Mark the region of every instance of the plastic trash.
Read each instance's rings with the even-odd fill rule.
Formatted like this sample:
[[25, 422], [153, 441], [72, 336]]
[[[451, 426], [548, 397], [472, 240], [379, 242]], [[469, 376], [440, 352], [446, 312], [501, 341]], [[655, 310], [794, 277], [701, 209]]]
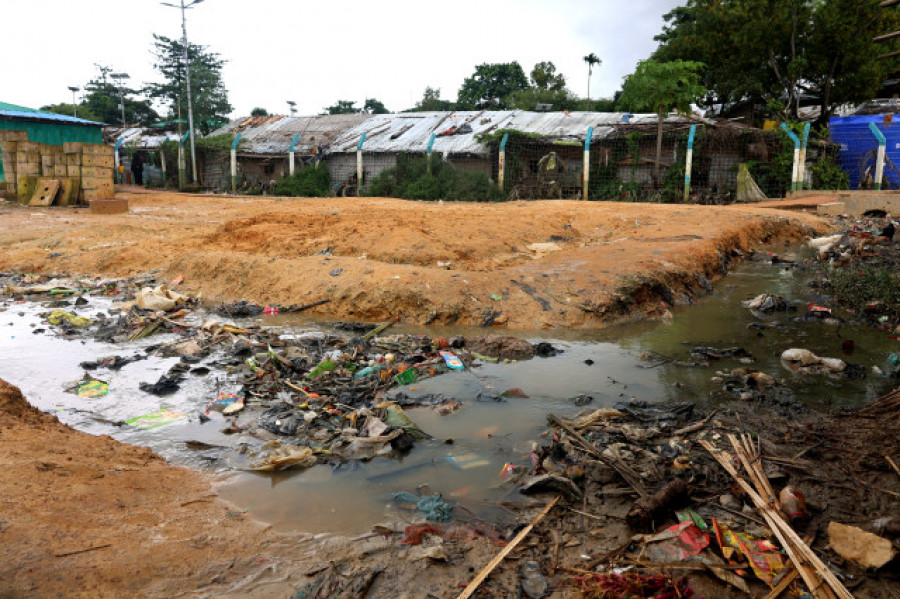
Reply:
[[97, 397], [107, 395], [109, 391], [109, 387], [108, 383], [98, 380], [90, 380], [77, 386], [75, 392], [80, 397]]
[[839, 555], [845, 559], [853, 561], [867, 568], [880, 568], [892, 560], [897, 553], [889, 540], [856, 527], [832, 521], [828, 526], [829, 546]]
[[162, 427], [178, 421], [184, 418], [184, 414], [176, 411], [164, 409], [147, 414], [142, 415], [126, 420], [125, 423], [144, 430], [150, 430]]
[[65, 322], [76, 328], [83, 328], [89, 326], [92, 322], [90, 318], [75, 315], [75, 314], [59, 309], [53, 310], [47, 318], [48, 322], [53, 325], [59, 325]]
[[779, 494], [779, 505], [791, 523], [795, 527], [801, 527], [806, 525], [809, 520], [809, 515], [807, 509], [804, 495], [800, 490], [790, 485], [783, 488]]
[[465, 367], [462, 362], [454, 353], [447, 351], [440, 351], [440, 354], [444, 361], [447, 366], [452, 369], [464, 369]]
[[375, 374], [382, 370], [382, 366], [379, 364], [374, 364], [376, 365], [366, 367], [359, 370], [354, 373], [353, 378], [355, 380], [366, 378]]
[[187, 296], [175, 292], [168, 289], [166, 285], [161, 285], [155, 288], [145, 287], [138, 292], [135, 297], [135, 304], [138, 308], [156, 311], [162, 311], [167, 312], [171, 311], [188, 300]]
[[542, 573], [539, 563], [532, 561], [527, 561], [521, 564], [519, 573], [520, 575], [520, 582], [523, 594], [530, 599], [541, 599], [546, 593], [548, 586], [548, 582], [546, 578]]
[[243, 402], [243, 398], [237, 394], [224, 392], [220, 392], [216, 398], [208, 403], [205, 409], [205, 413], [207, 414], [211, 411], [223, 412], [227, 408], [238, 402]]
[[419, 440], [429, 438], [429, 436], [416, 425], [406, 414], [400, 406], [394, 405], [387, 406], [384, 422], [389, 426], [401, 429], [405, 432], [410, 434], [415, 438]]
[[394, 380], [400, 385], [405, 385], [410, 384], [417, 381], [418, 377], [417, 372], [415, 368], [408, 368], [394, 376]]
[[467, 470], [475, 468], [489, 466], [491, 462], [474, 453], [469, 453], [457, 456], [448, 456], [444, 459], [458, 470]]

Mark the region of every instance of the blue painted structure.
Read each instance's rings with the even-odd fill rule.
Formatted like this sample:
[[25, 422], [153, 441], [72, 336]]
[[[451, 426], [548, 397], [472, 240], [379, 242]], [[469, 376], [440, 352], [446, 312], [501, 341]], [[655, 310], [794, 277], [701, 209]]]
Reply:
[[851, 189], [858, 189], [868, 168], [874, 175], [877, 150], [879, 142], [870, 130], [870, 124], [874, 125], [886, 139], [886, 155], [884, 169], [884, 177], [889, 183], [890, 189], [900, 189], [900, 122], [894, 122], [900, 115], [878, 115], [857, 115], [842, 117], [832, 117], [829, 122], [832, 141], [841, 145], [837, 160], [839, 165], [849, 176]]

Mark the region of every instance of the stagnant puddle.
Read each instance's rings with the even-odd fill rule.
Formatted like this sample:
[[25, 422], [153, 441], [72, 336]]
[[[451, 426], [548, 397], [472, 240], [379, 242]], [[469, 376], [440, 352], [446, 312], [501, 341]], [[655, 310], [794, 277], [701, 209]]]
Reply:
[[[771, 264], [747, 263], [728, 275], [713, 294], [688, 307], [677, 308], [671, 323], [646, 322], [591, 331], [543, 331], [523, 334], [530, 339], [540, 338], [563, 350], [559, 356], [508, 363], [486, 363], [476, 368], [444, 374], [403, 388], [408, 395], [438, 393], [464, 402], [461, 410], [448, 416], [426, 407], [407, 410], [410, 417], [434, 439], [418, 443], [403, 459], [374, 458], [370, 461], [316, 466], [308, 470], [263, 474], [232, 471], [221, 458], [221, 450], [189, 450], [186, 440], [231, 447], [246, 439], [221, 432], [225, 423], [217, 413], [204, 425], [197, 414], [221, 390], [236, 390], [238, 385], [213, 364], [223, 356], [214, 354], [193, 366], [178, 392], [163, 399], [139, 390], [139, 383], [155, 381], [179, 360], [153, 357], [132, 362], [117, 371], [99, 371], [94, 374], [109, 383], [109, 395], [84, 399], [64, 390], [85, 373], [78, 364], [111, 355], [145, 356], [144, 348], [167, 340], [165, 335], [117, 345], [57, 338], [39, 315], [47, 310], [39, 304], [4, 302], [0, 314], [0, 376], [18, 386], [32, 403], [76, 428], [95, 434], [108, 434], [121, 441], [148, 446], [173, 463], [218, 473], [220, 494], [256, 518], [281, 528], [315, 532], [363, 532], [374, 523], [402, 517], [391, 508], [390, 493], [428, 488], [482, 518], [500, 520], [506, 513], [500, 503], [528, 500], [501, 482], [504, 465], [525, 463], [533, 444], [541, 442], [548, 412], [569, 417], [582, 410], [571, 398], [592, 396], [591, 409], [633, 399], [651, 402], [687, 401], [707, 407], [729, 395], [715, 373], [744, 366], [732, 359], [705, 366], [688, 366], [692, 347], [743, 348], [757, 359], [751, 367], [786, 380], [761, 409], [793, 410], [799, 405], [819, 410], [856, 405], [891, 388], [893, 380], [871, 373], [872, 366], [886, 368], [887, 355], [900, 348], [900, 342], [869, 327], [831, 325], [789, 321], [804, 312], [807, 302], [828, 302], [808, 286], [804, 273]], [[788, 347], [804, 347], [819, 355], [839, 357], [862, 365], [869, 374], [863, 379], [799, 375], [785, 368], [778, 357]], [[758, 318], [739, 303], [765, 291], [786, 297], [799, 311]], [[281, 316], [253, 321], [295, 335], [327, 330], [327, 325], [298, 317]], [[495, 403], [475, 399], [486, 391], [494, 394], [520, 387], [528, 396]], [[395, 330], [433, 335], [484, 334], [484, 330], [418, 329], [398, 326]], [[90, 297], [90, 304], [76, 311], [85, 316], [111, 309], [107, 299]], [[842, 342], [854, 340], [854, 354], [842, 355]], [[112, 422], [132, 421], [123, 427]]]

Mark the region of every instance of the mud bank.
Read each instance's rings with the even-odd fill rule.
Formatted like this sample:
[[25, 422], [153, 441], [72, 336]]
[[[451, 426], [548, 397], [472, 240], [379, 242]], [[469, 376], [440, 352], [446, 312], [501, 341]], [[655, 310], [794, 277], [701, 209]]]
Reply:
[[791, 242], [828, 228], [826, 221], [810, 215], [744, 206], [723, 207], [560, 201], [514, 202], [501, 204], [427, 203], [378, 198], [310, 200], [259, 198], [224, 198], [170, 194], [119, 194], [130, 199], [131, 213], [119, 215], [93, 215], [75, 208], [39, 209], [10, 205], [0, 206], [0, 269], [98, 276], [128, 276], [150, 272], [164, 279], [184, 275], [186, 288], [211, 301], [242, 298], [261, 302], [302, 305], [328, 299], [310, 313], [337, 318], [369, 321], [395, 319], [406, 323], [499, 326], [517, 329], [599, 326], [637, 314], [654, 314], [660, 302], [686, 304], [751, 249]]

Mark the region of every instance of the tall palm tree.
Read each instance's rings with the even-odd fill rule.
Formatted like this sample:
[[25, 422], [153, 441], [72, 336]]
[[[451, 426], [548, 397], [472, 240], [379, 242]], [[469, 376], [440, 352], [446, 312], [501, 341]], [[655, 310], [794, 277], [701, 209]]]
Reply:
[[590, 80], [592, 72], [594, 65], [599, 65], [603, 63], [600, 58], [596, 56], [593, 52], [583, 57], [583, 59], [588, 65], [589, 70], [588, 77], [587, 99], [590, 100]]

